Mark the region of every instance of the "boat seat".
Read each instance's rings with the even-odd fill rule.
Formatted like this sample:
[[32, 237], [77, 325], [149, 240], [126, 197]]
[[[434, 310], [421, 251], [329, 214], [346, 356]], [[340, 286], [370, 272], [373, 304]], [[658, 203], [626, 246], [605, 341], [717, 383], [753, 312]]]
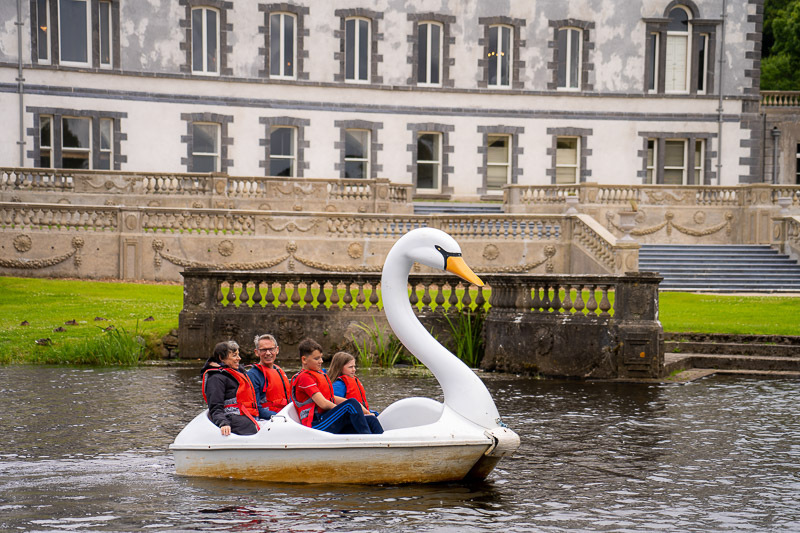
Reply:
[[383, 411], [378, 417], [382, 427], [386, 431], [396, 429], [426, 425], [437, 422], [441, 417], [444, 408], [443, 404], [429, 398], [417, 397], [413, 397], [400, 400], [392, 404]]

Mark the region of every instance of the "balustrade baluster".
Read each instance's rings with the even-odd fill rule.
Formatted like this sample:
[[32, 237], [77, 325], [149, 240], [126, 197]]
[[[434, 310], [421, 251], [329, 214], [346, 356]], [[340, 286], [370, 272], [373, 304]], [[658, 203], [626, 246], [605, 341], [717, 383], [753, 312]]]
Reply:
[[572, 286], [568, 284], [565, 284], [564, 287], [565, 294], [561, 304], [565, 314], [572, 314], [573, 305], [571, 297]]
[[356, 311], [365, 311], [366, 309], [364, 304], [366, 300], [366, 296], [364, 291], [364, 287], [365, 283], [363, 280], [357, 280], [356, 283], [357, 292], [356, 295]]
[[287, 283], [286, 281], [279, 282], [280, 286], [280, 291], [278, 296], [279, 308], [283, 308], [287, 307], [286, 303], [288, 300], [288, 296], [286, 291], [286, 287]]
[[295, 308], [299, 307], [299, 302], [301, 301], [300, 292], [300, 284], [297, 282], [292, 282], [292, 295], [291, 297], [292, 307]]
[[597, 302], [595, 298], [596, 285], [592, 284], [593, 285], [589, 285], [589, 298], [587, 302], [586, 308], [590, 315], [596, 315], [596, 311], [598, 307]]
[[252, 307], [257, 308], [262, 308], [261, 301], [262, 301], [261, 288], [261, 280], [257, 280], [253, 282], [254, 288], [253, 294], [251, 299], [253, 304]]
[[599, 307], [601, 312], [600, 315], [602, 317], [609, 317], [610, 315], [608, 311], [612, 308], [608, 297], [608, 292], [611, 286], [605, 285], [601, 286], [602, 294], [602, 298]]
[[275, 300], [275, 295], [273, 291], [273, 281], [265, 281], [265, 291], [264, 295], [265, 307], [269, 307], [273, 308]]
[[584, 287], [583, 283], [576, 286], [576, 297], [574, 303], [574, 308], [577, 313], [582, 314], [585, 306], [582, 296], [582, 292]]
[[[477, 294], [475, 299], [476, 307], [475, 311], [484, 312], [485, 310], [484, 308], [486, 303], [486, 299], [484, 293], [484, 287], [478, 286], [477, 289]], [[464, 290], [469, 291], [470, 287], [467, 283]]]
[[431, 280], [427, 279], [423, 281], [423, 286], [424, 290], [422, 300], [422, 312], [425, 313], [432, 311], [430, 304], [432, 300], [430, 293]]
[[331, 304], [330, 309], [338, 310], [340, 306], [339, 305], [340, 300], [339, 293], [338, 289], [340, 282], [332, 282], [331, 285], [332, 288], [330, 300]]
[[218, 307], [225, 307], [225, 304], [222, 302], [226, 299], [222, 289], [225, 282], [221, 280], [217, 280], [215, 293], [216, 305]]
[[327, 301], [327, 297], [325, 291], [325, 282], [317, 282], [318, 292], [316, 298], [317, 305], [315, 309], [318, 310], [323, 310], [327, 309], [325, 302]]
[[346, 311], [352, 311], [353, 309], [352, 305], [353, 297], [351, 290], [352, 281], [347, 281], [343, 284], [345, 285], [345, 289], [343, 297], [343, 301], [344, 305], [343, 309]]
[[534, 312], [541, 312], [542, 308], [542, 301], [540, 295], [541, 286], [535, 283], [531, 291], [533, 291], [532, 308]]
[[542, 308], [543, 312], [550, 312], [551, 308], [550, 289], [550, 284], [546, 282], [543, 286]]
[[[458, 307], [457, 286], [457, 282], [450, 282], [445, 285], [449, 288], [450, 293], [447, 302], [449, 305], [449, 310], [456, 310]], [[445, 303], [443, 298], [442, 305]], [[437, 304], [439, 303], [437, 298]]]
[[459, 286], [463, 288], [463, 294], [461, 300], [461, 309], [463, 310], [470, 311], [473, 300], [471, 295], [470, 286], [468, 283], [458, 282], [453, 288], [453, 293], [456, 297], [457, 302], [458, 301], [457, 288]]
[[310, 281], [305, 283], [305, 291], [303, 300], [304, 304], [303, 309], [309, 310], [313, 309], [313, 304], [314, 300], [312, 292], [312, 283], [314, 283]]
[[412, 307], [413, 307], [416, 311], [419, 300], [417, 293], [416, 284], [411, 282], [410, 287], [410, 292], [409, 301]]
[[240, 283], [242, 288], [240, 295], [240, 307], [249, 307], [248, 302], [250, 300], [248, 290], [249, 284], [246, 280]]
[[530, 312], [532, 306], [531, 289], [527, 285], [523, 285], [520, 295], [518, 309], [524, 312]]
[[370, 291], [371, 289], [369, 300], [371, 307], [376, 307], [379, 302], [378, 290], [377, 283], [370, 283]]

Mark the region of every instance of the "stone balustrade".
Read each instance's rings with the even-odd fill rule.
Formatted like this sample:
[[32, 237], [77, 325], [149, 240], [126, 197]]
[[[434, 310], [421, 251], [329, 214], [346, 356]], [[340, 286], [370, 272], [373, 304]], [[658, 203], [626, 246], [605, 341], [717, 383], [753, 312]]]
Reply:
[[26, 203], [53, 202], [54, 193], [60, 203], [164, 207], [176, 207], [343, 212], [410, 213], [413, 209], [411, 202], [411, 184], [391, 184], [388, 179], [323, 179], [305, 178], [292, 181], [285, 178], [265, 177], [241, 177], [215, 173], [209, 174], [177, 174], [26, 168], [0, 168], [0, 201], [16, 201]]
[[766, 107], [800, 107], [800, 91], [761, 91], [761, 106]]
[[[410, 302], [425, 327], [448, 339], [445, 314], [457, 309], [486, 310], [484, 368], [582, 378], [659, 377], [663, 364], [662, 328], [658, 322], [658, 276], [646, 274], [629, 274], [622, 276], [570, 276], [493, 273], [481, 274], [487, 286], [478, 288], [447, 274], [410, 274], [409, 283]], [[182, 357], [205, 357], [219, 340], [234, 339], [242, 346], [243, 353], [252, 352], [252, 339], [256, 333], [272, 332], [289, 353], [303, 337], [312, 337], [322, 343], [327, 353], [352, 348], [352, 337], [359, 332], [358, 324], [376, 324], [388, 331], [380, 301], [380, 276], [379, 272], [329, 273], [264, 273], [187, 269], [184, 273], [184, 305], [180, 317], [179, 340]]]
[[547, 185], [543, 186], [511, 185], [505, 188], [505, 209], [507, 213], [552, 213], [566, 211], [568, 197], [576, 197], [578, 201], [574, 208], [602, 223], [608, 231], [619, 237], [624, 233], [618, 218], [621, 211], [636, 211], [636, 226], [629, 234], [640, 243], [711, 244], [770, 243], [770, 220], [781, 208], [779, 198], [790, 198], [790, 208], [800, 211], [800, 186], [760, 184], [732, 186], [607, 185], [585, 183], [577, 185]]

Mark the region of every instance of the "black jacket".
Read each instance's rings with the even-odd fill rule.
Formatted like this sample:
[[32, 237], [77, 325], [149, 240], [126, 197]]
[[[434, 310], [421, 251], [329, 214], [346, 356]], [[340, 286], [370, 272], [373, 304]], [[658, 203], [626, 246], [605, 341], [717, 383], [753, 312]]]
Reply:
[[[247, 416], [225, 413], [224, 408], [224, 400], [235, 399], [239, 384], [234, 377], [225, 372], [219, 371], [212, 371], [205, 377], [205, 396], [209, 410], [209, 417], [213, 423], [219, 427], [230, 426], [232, 433], [243, 435], [250, 435], [257, 433], [257, 427]], [[206, 363], [202, 371], [205, 376], [206, 370], [213, 370], [217, 368]], [[223, 365], [219, 369], [230, 367]]]

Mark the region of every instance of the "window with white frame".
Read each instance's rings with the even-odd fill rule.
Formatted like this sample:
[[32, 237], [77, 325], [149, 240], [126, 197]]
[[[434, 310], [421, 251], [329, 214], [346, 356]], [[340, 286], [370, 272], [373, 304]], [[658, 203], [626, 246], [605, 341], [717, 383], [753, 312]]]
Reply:
[[345, 150], [344, 159], [345, 171], [344, 178], [367, 178], [370, 176], [369, 169], [369, 160], [370, 134], [369, 130], [357, 129], [347, 129], [345, 132]]
[[657, 159], [657, 150], [658, 144], [655, 139], [648, 139], [647, 142], [646, 168], [645, 179], [645, 184], [652, 184], [656, 183], [657, 171], [656, 165]]
[[579, 89], [581, 85], [581, 78], [582, 30], [568, 27], [557, 30], [557, 87], [560, 89]]
[[202, 123], [194, 122], [192, 125], [192, 165], [191, 167], [193, 172], [218, 172], [220, 159], [220, 125], [215, 123]]
[[685, 8], [678, 6], [670, 10], [667, 28], [665, 70], [665, 92], [688, 92], [689, 68], [689, 50], [691, 49], [689, 25], [689, 13]]
[[70, 117], [62, 117], [62, 144], [61, 151], [62, 163], [61, 167], [69, 169], [92, 169], [92, 163], [91, 142], [92, 136], [90, 118]]
[[112, 64], [112, 15], [111, 2], [107, 1], [100, 1], [98, 5], [99, 13], [98, 17], [99, 35], [99, 60], [101, 68], [111, 68]]
[[419, 85], [432, 85], [437, 86], [441, 84], [442, 31], [442, 24], [431, 22], [420, 22], [418, 26], [418, 66], [417, 80]]
[[364, 82], [369, 81], [370, 52], [370, 21], [363, 18], [349, 18], [345, 20], [345, 81]]
[[556, 177], [555, 182], [558, 184], [574, 184], [578, 182], [579, 172], [579, 137], [557, 137], [556, 142]]
[[687, 161], [687, 142], [683, 140], [666, 139], [664, 143], [664, 174], [663, 183], [669, 185], [682, 185], [686, 183], [687, 173], [686, 163]]
[[100, 132], [99, 139], [100, 140], [98, 163], [98, 169], [109, 170], [112, 168], [113, 164], [113, 119], [101, 118], [99, 121]]
[[511, 87], [511, 76], [513, 33], [513, 27], [502, 25], [494, 25], [489, 27], [488, 66], [488, 86], [493, 87]]
[[270, 76], [274, 78], [281, 78], [292, 79], [296, 77], [296, 36], [297, 20], [295, 15], [290, 13], [271, 13], [270, 18]]
[[416, 190], [428, 192], [436, 192], [440, 191], [441, 185], [441, 144], [442, 134], [437, 132], [419, 132], [417, 139], [416, 166], [417, 173]]
[[219, 75], [219, 14], [217, 10], [209, 7], [198, 7], [191, 10], [192, 41], [192, 73]]
[[270, 136], [269, 143], [270, 147], [269, 158], [269, 175], [273, 176], [292, 177], [296, 176], [296, 163], [297, 157], [296, 148], [296, 144], [297, 129], [293, 127], [279, 126], [275, 126], [270, 129]]
[[648, 41], [647, 46], [648, 53], [646, 58], [647, 62], [647, 66], [646, 70], [647, 74], [647, 90], [650, 92], [655, 92], [658, 88], [658, 61], [660, 45], [660, 36], [658, 32], [650, 32], [647, 37]]
[[509, 182], [511, 166], [511, 135], [490, 135], [487, 135], [487, 152], [486, 187], [488, 192], [498, 192], [502, 191], [502, 187]]
[[704, 140], [694, 140], [694, 172], [692, 184], [697, 185], [703, 184], [704, 167], [705, 159], [705, 144]]
[[59, 9], [60, 63], [64, 65], [89, 66], [90, 60], [90, 39], [91, 35], [90, 12], [88, 0], [60, 0]]
[[36, 0], [36, 22], [37, 44], [37, 51], [38, 63], [43, 64], [50, 64], [51, 37], [51, 31], [50, 22], [51, 18], [50, 9], [50, 4], [49, 0]]
[[39, 166], [45, 168], [52, 168], [54, 165], [52, 149], [53, 151], [53, 130], [52, 125], [53, 117], [48, 115], [41, 115], [39, 119], [39, 137], [40, 141]]

